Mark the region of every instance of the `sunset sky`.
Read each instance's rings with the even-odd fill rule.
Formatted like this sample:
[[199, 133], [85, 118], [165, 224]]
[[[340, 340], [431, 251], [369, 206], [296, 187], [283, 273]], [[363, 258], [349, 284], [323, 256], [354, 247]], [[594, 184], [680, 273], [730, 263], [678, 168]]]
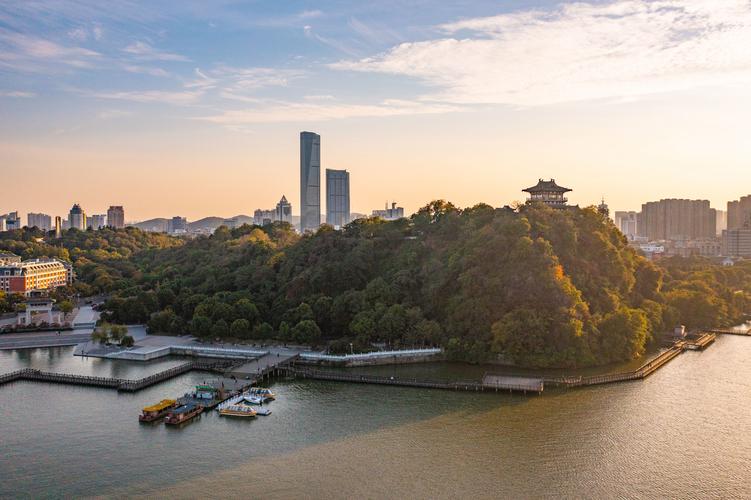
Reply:
[[310, 130], [322, 135], [322, 166], [351, 172], [352, 211], [366, 213], [394, 199], [410, 213], [432, 199], [443, 198], [462, 206], [483, 202], [498, 206], [524, 199], [523, 189], [545, 176], [573, 189], [570, 200], [581, 205], [596, 204], [603, 195], [613, 210], [638, 209], [643, 202], [667, 197], [708, 198], [716, 209], [751, 191], [751, 9], [749, 0], [601, 1], [570, 3], [540, 1], [352, 1], [74, 1], [0, 1], [0, 213], [38, 211], [64, 216], [75, 201], [90, 214], [103, 213], [110, 204], [125, 205], [127, 221], [163, 216], [230, 216], [272, 207], [284, 193], [299, 214], [299, 131]]

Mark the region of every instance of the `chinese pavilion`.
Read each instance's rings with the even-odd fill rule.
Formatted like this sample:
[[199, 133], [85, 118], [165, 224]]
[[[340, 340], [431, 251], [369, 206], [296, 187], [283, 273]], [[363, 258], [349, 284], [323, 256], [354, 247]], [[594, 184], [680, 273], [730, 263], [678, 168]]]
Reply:
[[567, 208], [567, 200], [564, 194], [573, 190], [556, 185], [554, 178], [547, 181], [539, 179], [538, 184], [534, 186], [522, 190], [530, 194], [527, 203], [541, 202], [553, 208]]

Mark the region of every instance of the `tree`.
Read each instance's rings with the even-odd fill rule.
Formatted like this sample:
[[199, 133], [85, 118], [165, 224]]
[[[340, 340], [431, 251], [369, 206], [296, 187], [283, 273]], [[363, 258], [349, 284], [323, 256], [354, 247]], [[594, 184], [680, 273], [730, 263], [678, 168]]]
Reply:
[[60, 302], [58, 306], [59, 310], [65, 314], [67, 315], [68, 314], [73, 311], [74, 307], [72, 303], [68, 300], [63, 300], [65, 301]]
[[241, 318], [242, 319], [237, 319], [231, 324], [230, 329], [230, 333], [232, 337], [244, 339], [249, 337], [251, 333], [251, 327], [250, 323], [247, 319]]
[[314, 345], [321, 339], [321, 332], [317, 324], [313, 320], [307, 319], [299, 322], [292, 330], [292, 335], [295, 341], [302, 344], [310, 345]]
[[229, 328], [227, 322], [223, 319], [219, 319], [221, 320], [216, 321], [211, 328], [211, 333], [212, 337], [216, 337], [221, 338], [228, 336], [229, 332]]
[[211, 335], [212, 323], [211, 319], [205, 316], [198, 315], [193, 317], [191, 321], [190, 328], [192, 334], [197, 337], [202, 338], [207, 338]]
[[124, 347], [132, 347], [134, 344], [134, 339], [133, 337], [129, 335], [125, 335], [120, 342], [120, 345]]

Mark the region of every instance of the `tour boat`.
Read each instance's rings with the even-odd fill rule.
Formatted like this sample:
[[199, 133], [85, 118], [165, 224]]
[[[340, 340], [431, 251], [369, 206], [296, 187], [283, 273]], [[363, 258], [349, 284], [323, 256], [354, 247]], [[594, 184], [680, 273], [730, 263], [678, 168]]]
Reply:
[[257, 396], [252, 396], [254, 395], [248, 396], [247, 395], [242, 398], [242, 400], [250, 404], [255, 405], [261, 405], [264, 401], [263, 397]]
[[262, 397], [264, 401], [269, 400], [275, 400], [275, 395], [270, 389], [266, 388], [255, 388], [251, 388], [248, 392], [252, 395]]
[[165, 419], [165, 424], [174, 425], [180, 424], [188, 421], [203, 412], [204, 407], [190, 403], [181, 406], [170, 411]]
[[165, 399], [156, 404], [143, 408], [142, 413], [139, 417], [139, 421], [144, 422], [153, 422], [167, 415], [176, 405], [176, 401], [171, 399]]
[[219, 410], [219, 414], [223, 416], [244, 417], [255, 417], [257, 413], [255, 409], [247, 405], [229, 405], [224, 407]]

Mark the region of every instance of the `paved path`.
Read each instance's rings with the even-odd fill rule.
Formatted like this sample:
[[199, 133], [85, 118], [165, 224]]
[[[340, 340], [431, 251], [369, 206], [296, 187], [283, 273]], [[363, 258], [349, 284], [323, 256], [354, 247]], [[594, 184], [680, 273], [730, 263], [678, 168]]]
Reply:
[[91, 335], [89, 331], [74, 330], [72, 331], [62, 331], [59, 336], [56, 332], [37, 332], [6, 334], [0, 335], [0, 350], [7, 349], [17, 349], [76, 345], [88, 341]]

